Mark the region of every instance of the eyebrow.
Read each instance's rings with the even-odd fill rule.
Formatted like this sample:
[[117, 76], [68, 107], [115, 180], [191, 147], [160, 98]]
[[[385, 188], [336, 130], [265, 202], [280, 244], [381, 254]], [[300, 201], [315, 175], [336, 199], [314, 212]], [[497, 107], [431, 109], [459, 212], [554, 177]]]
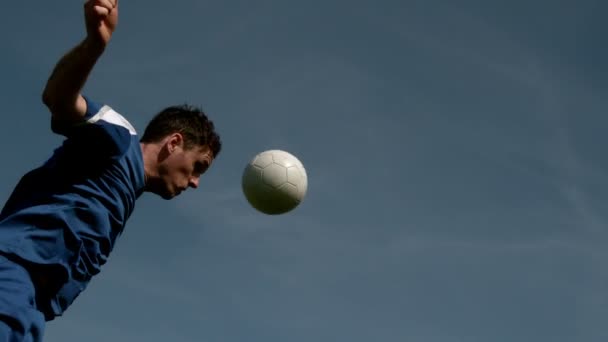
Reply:
[[198, 161], [196, 161], [195, 164], [195, 168], [197, 171], [201, 171], [206, 170], [209, 166], [209, 162], [207, 161], [202, 161], [204, 162]]

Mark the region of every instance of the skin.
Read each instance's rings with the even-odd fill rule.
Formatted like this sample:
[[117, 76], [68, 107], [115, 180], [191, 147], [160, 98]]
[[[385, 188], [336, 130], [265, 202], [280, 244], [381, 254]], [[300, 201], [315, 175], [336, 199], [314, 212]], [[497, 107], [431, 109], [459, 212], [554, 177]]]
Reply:
[[[51, 119], [66, 122], [80, 122], [86, 113], [87, 107], [86, 102], [81, 92], [94, 66], [107, 47], [118, 24], [118, 0], [87, 0], [84, 5], [84, 12], [87, 37], [60, 59], [47, 82], [42, 98], [51, 113]], [[209, 148], [205, 146], [197, 146], [193, 148], [185, 148], [183, 136], [179, 133], [173, 133], [156, 143], [141, 143], [143, 157], [147, 191], [157, 194], [165, 199], [171, 199], [178, 195], [188, 188], [198, 188], [200, 177], [210, 166], [213, 160], [212, 154]]]
[[101, 56], [109, 43], [118, 23], [118, 0], [87, 0], [84, 5], [84, 14], [87, 34], [86, 38], [60, 59], [53, 71], [47, 83], [43, 93], [43, 101], [51, 112], [53, 119], [78, 122], [86, 114], [86, 102], [81, 93], [86, 81], [97, 61]]
[[211, 166], [213, 159], [211, 150], [206, 146], [197, 146], [189, 149], [184, 147], [183, 136], [179, 133], [174, 133], [157, 143], [141, 144], [142, 150], [144, 157], [144, 165], [146, 177], [146, 191], [152, 192], [160, 196], [165, 199], [170, 199], [176, 197], [188, 188], [198, 188], [201, 175]]

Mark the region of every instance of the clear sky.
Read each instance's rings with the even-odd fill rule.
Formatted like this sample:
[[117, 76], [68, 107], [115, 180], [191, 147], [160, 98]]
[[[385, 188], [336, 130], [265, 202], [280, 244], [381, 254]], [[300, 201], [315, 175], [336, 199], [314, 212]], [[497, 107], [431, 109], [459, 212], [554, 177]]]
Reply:
[[[606, 156], [608, 117], [607, 1], [516, 0], [504, 1], [445, 0], [203, 1], [122, 1], [119, 28], [87, 84], [86, 94], [123, 114], [141, 132], [152, 115], [166, 106], [185, 102], [202, 106], [214, 120], [224, 140], [224, 151], [196, 189], [170, 201], [144, 194], [107, 265], [64, 316], [47, 324], [46, 341], [247, 342], [604, 342], [608, 340], [608, 160]], [[0, 198], [3, 202], [21, 175], [44, 161], [61, 139], [50, 132], [49, 116], [39, 97], [55, 61], [84, 37], [82, 1], [9, 1], [2, 5], [0, 69], [0, 143], [2, 154]], [[263, 216], [247, 205], [240, 189], [240, 175], [250, 157], [271, 147], [290, 151], [303, 161], [310, 179], [307, 199], [292, 213], [277, 217]]]

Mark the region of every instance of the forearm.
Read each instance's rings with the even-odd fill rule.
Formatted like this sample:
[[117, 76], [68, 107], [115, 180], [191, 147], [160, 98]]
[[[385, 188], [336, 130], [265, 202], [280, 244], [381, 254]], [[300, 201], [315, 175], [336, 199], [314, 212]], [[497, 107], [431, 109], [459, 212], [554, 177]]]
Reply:
[[54, 68], [43, 92], [43, 101], [50, 110], [54, 116], [63, 119], [76, 119], [83, 116], [86, 110], [86, 105], [81, 95], [81, 92], [93, 68], [105, 49], [103, 44], [97, 43], [90, 39], [86, 38], [61, 58]]

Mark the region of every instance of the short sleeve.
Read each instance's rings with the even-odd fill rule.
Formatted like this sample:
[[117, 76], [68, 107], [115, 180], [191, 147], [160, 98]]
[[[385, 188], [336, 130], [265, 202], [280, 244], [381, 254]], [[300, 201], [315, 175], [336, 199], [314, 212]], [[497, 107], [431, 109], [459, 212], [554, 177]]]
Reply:
[[72, 154], [77, 154], [85, 158], [90, 156], [99, 157], [114, 157], [122, 155], [128, 148], [133, 141], [132, 137], [136, 135], [136, 132], [132, 125], [121, 115], [109, 106], [99, 104], [86, 97], [87, 111], [81, 122], [71, 123], [69, 126], [56, 124], [53, 130], [57, 133], [63, 135], [67, 138], [62, 147]]

